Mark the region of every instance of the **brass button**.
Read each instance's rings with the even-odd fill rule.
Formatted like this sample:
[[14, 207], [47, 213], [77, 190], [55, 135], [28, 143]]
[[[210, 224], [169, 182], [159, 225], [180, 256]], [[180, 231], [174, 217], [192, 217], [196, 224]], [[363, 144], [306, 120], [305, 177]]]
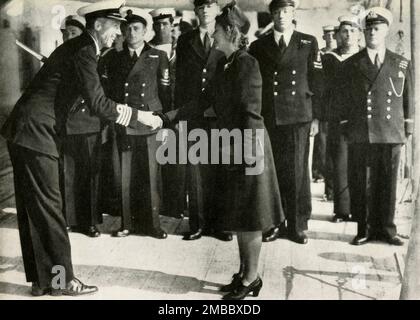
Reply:
[[369, 90], [368, 95], [372, 95], [372, 92], [370, 91]]
[[296, 85], [296, 81], [292, 81], [292, 85]]
[[125, 86], [128, 87], [129, 85], [129, 83], [125, 83]]
[[372, 107], [368, 106], [370, 107], [367, 107], [367, 109], [368, 111], [372, 111]]
[[87, 110], [84, 108], [80, 111], [85, 112]]
[[369, 99], [368, 98], [367, 103], [371, 103], [372, 101], [373, 100]]
[[274, 75], [277, 76], [278, 74], [277, 70], [276, 72], [275, 70]]
[[278, 84], [278, 82], [274, 82], [274, 85], [277, 86]]
[[146, 95], [143, 93], [141, 93], [141, 97], [144, 97]]
[[145, 87], [146, 85], [146, 83], [144, 83], [143, 82], [142, 87]]
[[82, 99], [81, 102], [81, 104], [84, 104], [85, 102], [86, 101]]
[[366, 117], [369, 119], [373, 118], [372, 117], [372, 115], [370, 114]]
[[389, 121], [391, 119], [391, 115], [388, 114], [386, 117]]
[[387, 103], [391, 103], [391, 99], [387, 99]]
[[296, 74], [296, 70], [293, 70], [292, 73], [294, 76]]
[[205, 88], [202, 88], [202, 92], [206, 91], [205, 90]]
[[278, 94], [278, 92], [274, 92], [274, 96], [277, 96]]
[[387, 95], [390, 96], [392, 96], [392, 92], [390, 91], [388, 91]]
[[296, 95], [296, 91], [292, 91], [292, 94], [293, 96]]
[[205, 83], [206, 81], [205, 77], [204, 79], [203, 77], [202, 82]]
[[129, 93], [125, 93], [125, 96], [128, 97], [129, 95]]
[[207, 69], [205, 67], [203, 70], [203, 73], [207, 73]]
[[387, 107], [387, 111], [391, 111], [391, 107]]

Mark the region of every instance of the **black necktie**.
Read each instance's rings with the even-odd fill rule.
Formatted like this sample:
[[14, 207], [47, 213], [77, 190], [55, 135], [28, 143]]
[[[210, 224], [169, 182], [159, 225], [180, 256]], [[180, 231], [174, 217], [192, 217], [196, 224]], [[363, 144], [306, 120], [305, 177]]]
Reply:
[[208, 55], [209, 55], [211, 49], [211, 45], [210, 38], [207, 32], [206, 33], [204, 39], [204, 48], [207, 56]]
[[132, 56], [131, 59], [132, 64], [133, 66], [136, 62], [138, 58], [136, 51], [134, 51]]
[[286, 45], [283, 34], [280, 39], [279, 44], [280, 53], [283, 54], [286, 48]]

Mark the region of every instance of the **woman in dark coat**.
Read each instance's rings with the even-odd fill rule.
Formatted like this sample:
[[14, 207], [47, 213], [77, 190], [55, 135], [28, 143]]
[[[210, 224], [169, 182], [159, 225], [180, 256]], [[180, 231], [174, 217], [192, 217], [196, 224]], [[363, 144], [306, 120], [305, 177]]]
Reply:
[[[240, 130], [243, 138], [242, 164], [223, 164], [223, 195], [224, 208], [221, 222], [224, 230], [237, 232], [240, 260], [240, 268], [238, 273], [234, 275], [232, 283], [221, 288], [222, 292], [229, 292], [223, 299], [243, 299], [250, 293], [257, 297], [262, 286], [262, 281], [258, 275], [258, 265], [262, 242], [262, 232], [284, 221], [277, 221], [279, 216], [284, 220], [283, 212], [274, 164], [270, 141], [264, 126], [264, 121], [261, 115], [262, 80], [258, 63], [254, 58], [241, 48], [244, 36], [249, 28], [249, 22], [234, 4], [224, 7], [222, 14], [217, 17], [215, 32], [213, 36], [217, 48], [225, 53], [226, 59], [219, 63], [215, 78], [203, 93], [199, 105], [203, 108], [198, 110], [188, 105], [163, 115], [164, 122], [171, 122], [190, 119], [204, 111], [211, 102], [214, 106], [219, 129]], [[256, 166], [248, 165], [251, 159], [247, 152], [248, 148], [252, 148]], [[235, 148], [234, 143], [222, 147], [220, 154]]]

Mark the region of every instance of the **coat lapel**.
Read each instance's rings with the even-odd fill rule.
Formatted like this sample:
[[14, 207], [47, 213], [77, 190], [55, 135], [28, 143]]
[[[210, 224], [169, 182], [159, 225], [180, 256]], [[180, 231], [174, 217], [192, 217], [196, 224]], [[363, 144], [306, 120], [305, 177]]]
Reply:
[[378, 75], [378, 72], [375, 66], [370, 60], [369, 56], [366, 49], [364, 49], [361, 59], [359, 61], [359, 69], [362, 74], [372, 83], [373, 83]]
[[282, 57], [280, 53], [280, 51], [278, 45], [275, 41], [274, 34], [274, 31], [265, 38], [266, 42], [266, 45], [263, 47], [266, 47], [268, 49], [264, 51], [266, 52], [268, 58], [274, 62], [276, 64], [278, 64], [280, 61]]
[[206, 60], [206, 54], [200, 38], [200, 33], [198, 29], [193, 32], [195, 32], [193, 37], [191, 38], [190, 42], [193, 49], [197, 54], [197, 55], [201, 57], [201, 59]]
[[300, 37], [297, 32], [294, 31], [292, 35], [289, 43], [280, 59], [280, 63], [283, 64], [285, 63], [295, 55], [296, 55], [297, 50], [300, 48]]
[[[139, 57], [134, 65], [130, 71], [130, 72], [127, 77], [131, 77], [133, 73], [134, 74], [138, 73], [143, 67], [147, 65], [144, 62], [148, 57], [149, 52], [151, 48], [151, 46], [147, 43], [145, 43], [145, 45]], [[129, 53], [128, 56], [129, 57], [130, 57]]]

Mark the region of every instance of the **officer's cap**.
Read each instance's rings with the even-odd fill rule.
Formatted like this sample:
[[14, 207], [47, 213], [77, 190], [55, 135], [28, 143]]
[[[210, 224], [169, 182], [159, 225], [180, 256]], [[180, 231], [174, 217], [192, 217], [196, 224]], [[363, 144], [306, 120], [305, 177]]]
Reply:
[[125, 0], [106, 0], [108, 1], [103, 1], [95, 3], [85, 6], [81, 8], [77, 11], [78, 15], [85, 17], [86, 19], [97, 18], [105, 18], [112, 19], [120, 21], [125, 21], [122, 17], [120, 12], [120, 8], [125, 4]]
[[217, 3], [217, 0], [193, 0], [193, 3], [195, 7], [198, 7], [204, 5], [209, 5], [215, 3]]
[[324, 35], [326, 33], [333, 32], [335, 31], [335, 27], [332, 25], [325, 25], [327, 26], [323, 26], [323, 31]]
[[180, 25], [182, 18], [181, 16], [178, 16], [174, 17], [174, 20], [173, 25], [175, 26]]
[[298, 8], [299, 6], [299, 0], [272, 0], [270, 4], [269, 3], [269, 8], [270, 12], [272, 12], [277, 9], [282, 8], [289, 6], [291, 6], [295, 8]]
[[366, 27], [372, 25], [385, 23], [390, 27], [393, 21], [393, 16], [391, 12], [387, 9], [382, 7], [373, 7], [368, 10], [365, 14], [363, 21], [363, 25]]
[[340, 23], [339, 27], [341, 27], [343, 25], [349, 25], [356, 28], [360, 28], [360, 20], [358, 16], [354, 15], [343, 15], [338, 18], [339, 23]]
[[123, 17], [124, 17], [128, 24], [139, 22], [143, 24], [146, 27], [152, 24], [152, 18], [150, 14], [145, 10], [143, 9], [132, 7], [124, 7], [120, 10]]
[[77, 27], [83, 31], [85, 30], [86, 20], [82, 17], [78, 15], [69, 15], [63, 20], [60, 28], [61, 30], [65, 30], [67, 26], [73, 26]]
[[220, 23], [221, 22], [227, 22], [227, 24], [231, 25], [235, 25], [238, 27], [242, 34], [247, 34], [249, 30], [250, 26], [250, 22], [249, 20], [236, 4], [236, 1], [232, 1], [232, 2], [226, 5], [222, 10], [222, 11], [216, 19], [216, 22]]
[[167, 18], [175, 17], [176, 13], [174, 8], [159, 8], [161, 9], [156, 9], [149, 12], [153, 19], [153, 21], [156, 21]]

